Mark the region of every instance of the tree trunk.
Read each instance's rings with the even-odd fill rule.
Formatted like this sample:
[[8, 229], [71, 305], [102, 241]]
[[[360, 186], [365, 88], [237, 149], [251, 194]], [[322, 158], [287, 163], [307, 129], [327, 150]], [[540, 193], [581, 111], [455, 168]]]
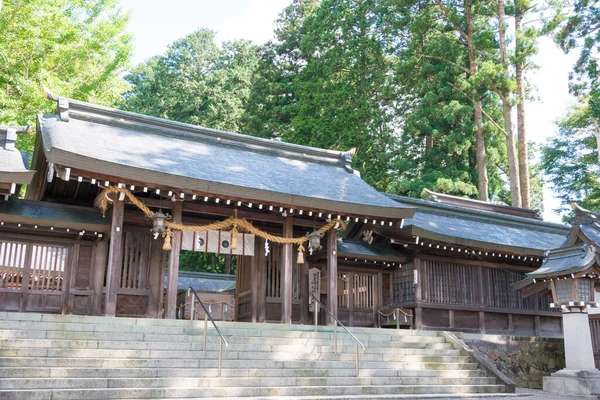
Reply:
[[230, 255], [225, 255], [224, 258], [224, 274], [230, 274], [231, 272], [231, 262], [232, 256]]
[[[474, 88], [472, 92], [473, 96], [474, 120], [476, 127], [476, 158], [478, 174], [478, 181], [479, 199], [483, 201], [488, 201], [488, 180], [486, 160], [485, 142], [483, 134], [482, 111], [482, 105], [480, 100], [478, 100], [478, 94]], [[472, 77], [477, 74], [478, 68], [475, 47], [473, 41], [474, 34], [473, 31], [473, 14], [472, 5], [470, 0], [464, 0], [465, 17], [467, 28], [466, 37], [469, 55], [469, 75]]]
[[517, 101], [517, 114], [518, 144], [519, 176], [522, 200], [522, 207], [526, 208], [530, 208], [530, 186], [529, 177], [528, 154], [528, 148], [525, 124], [525, 106], [524, 101], [525, 97], [524, 80], [524, 62], [522, 52], [522, 18], [518, 9], [516, 10], [515, 17], [515, 28], [516, 66], [515, 64], [518, 103]]
[[[511, 193], [511, 205], [517, 207], [522, 207], [522, 202], [519, 178], [519, 171], [512, 121], [512, 106], [510, 102], [510, 95], [508, 89], [505, 87], [500, 95], [503, 106], [503, 116], [506, 135], [507, 153], [509, 168], [509, 181]], [[504, 0], [498, 0], [499, 41], [501, 63], [503, 67], [503, 77], [506, 82], [509, 78], [508, 69], [508, 60], [506, 38], [506, 34], [504, 24], [505, 13], [504, 4]]]

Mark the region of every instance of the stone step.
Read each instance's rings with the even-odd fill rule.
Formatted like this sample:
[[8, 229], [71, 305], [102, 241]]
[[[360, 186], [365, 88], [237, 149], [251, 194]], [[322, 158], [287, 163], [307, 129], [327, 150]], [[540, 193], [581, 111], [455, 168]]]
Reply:
[[[201, 369], [191, 368], [87, 368], [61, 367], [44, 368], [36, 367], [0, 367], [0, 378], [120, 378], [135, 377], [140, 378], [163, 377], [217, 377], [217, 368], [205, 368]], [[350, 368], [340, 369], [278, 369], [234, 368], [230, 369], [225, 368], [221, 371], [223, 377], [326, 377], [354, 377], [356, 371]], [[485, 372], [480, 370], [426, 370], [372, 369], [360, 368], [360, 377], [376, 376], [381, 377], [438, 377], [443, 378], [486, 377]]]
[[[3, 329], [8, 330], [43, 331], [67, 331], [90, 332], [133, 333], [161, 334], [176, 335], [186, 334], [199, 335], [203, 333], [204, 323], [196, 321], [193, 325], [187, 324], [177, 326], [147, 325], [98, 324], [67, 322], [10, 321], [2, 321]], [[218, 324], [224, 335], [248, 337], [312, 338], [328, 338], [333, 336], [333, 329], [329, 327], [320, 327], [319, 332], [308, 330], [269, 330], [264, 327], [260, 329], [254, 328], [229, 328]], [[373, 328], [372, 332], [358, 332], [354, 335], [360, 340], [391, 341], [406, 340], [410, 338], [433, 338], [443, 341], [443, 339], [439, 334], [425, 331], [406, 331], [409, 333], [403, 335], [389, 334], [387, 330]], [[348, 334], [339, 329], [339, 336]], [[209, 330], [215, 329], [209, 326]]]
[[300, 386], [378, 386], [430, 385], [493, 385], [497, 382], [495, 378], [481, 377], [469, 378], [411, 377], [277, 377], [239, 377], [235, 379], [217, 378], [175, 377], [161, 378], [155, 377], [153, 378], [27, 378], [0, 379], [0, 386], [4, 389], [58, 389], [105, 388], [133, 388], [190, 387], [263, 387]]
[[[62, 331], [52, 330], [48, 331], [38, 330], [4, 329], [0, 331], [0, 340], [28, 339], [85, 340], [108, 341], [158, 341], [203, 343], [203, 330], [193, 334], [167, 334], [140, 332], [121, 333], [97, 331]], [[283, 338], [277, 337], [245, 336], [241, 334], [228, 334], [224, 332], [227, 341], [231, 343], [244, 343], [279, 344], [291, 342], [309, 345], [333, 345], [333, 335], [328, 333], [310, 334], [314, 337]], [[445, 342], [445, 338], [438, 336], [402, 336], [390, 341], [376, 340], [368, 337], [360, 340], [368, 347], [421, 347], [434, 345], [440, 348], [451, 348], [450, 344]], [[338, 334], [338, 345], [353, 346], [357, 343], [346, 334]], [[217, 342], [220, 340], [214, 329], [209, 329], [207, 333], [207, 341]]]
[[[107, 358], [63, 358], [41, 357], [6, 357], [0, 359], [0, 367], [73, 367], [96, 368], [178, 368], [184, 365], [188, 368], [216, 368], [218, 363], [216, 359], [207, 360], [191, 359], [182, 360], [165, 358], [161, 359], [129, 359]], [[278, 368], [301, 369], [328, 369], [333, 368], [342, 369], [346, 368], [350, 369], [355, 368], [355, 361], [290, 360], [286, 361], [276, 360], [233, 360], [224, 358], [222, 364], [224, 368], [267, 368], [271, 369]], [[478, 364], [467, 362], [448, 363], [430, 362], [383, 362], [359, 361], [360, 368], [402, 369], [415, 370], [427, 369], [444, 370], [453, 370], [462, 369], [473, 370], [477, 369]]]
[[[209, 350], [204, 351], [148, 350], [82, 349], [47, 348], [0, 348], [0, 358], [23, 357], [76, 358], [134, 359], [204, 359], [209, 360], [218, 358], [218, 351]], [[355, 361], [355, 354], [351, 352], [340, 353], [324, 352], [303, 353], [291, 350], [286, 352], [254, 351], [235, 351], [223, 350], [223, 359], [232, 360], [309, 360], [332, 361]], [[374, 355], [367, 352], [365, 354], [359, 353], [359, 359], [366, 361], [399, 362], [434, 362], [445, 363], [468, 362], [471, 357], [453, 355], [449, 356], [439, 355], [404, 355], [379, 353]]]
[[242, 396], [246, 397], [269, 396], [312, 396], [335, 395], [410, 394], [439, 394], [466, 393], [499, 393], [503, 392], [504, 387], [500, 385], [439, 385], [435, 386], [421, 385], [412, 385], [400, 386], [396, 385], [382, 386], [316, 386], [294, 387], [216, 387], [210, 388], [188, 387], [144, 388], [88, 389], [22, 390], [0, 390], [0, 398], [5, 399], [34, 400], [53, 399], [84, 399], [91, 400], [95, 399], [168, 398], [193, 398]]
[[[25, 348], [30, 349], [37, 348], [42, 349], [46, 348], [75, 349], [118, 349], [145, 350], [188, 350], [203, 351], [203, 342], [190, 342], [150, 341], [126, 341], [92, 340], [41, 339], [0, 339], [0, 349], [7, 348]], [[308, 344], [304, 339], [290, 344], [229, 343], [227, 351], [273, 351], [309, 353], [332, 353], [334, 349], [332, 341], [327, 346]], [[375, 347], [368, 346], [368, 354], [393, 354], [404, 355], [408, 354], [439, 355], [460, 355], [460, 350], [450, 349], [446, 347], [440, 348], [426, 348], [424, 344], [422, 347], [396, 347], [390, 348], [381, 346]], [[350, 342], [338, 340], [338, 353], [354, 353], [356, 346], [349, 346]], [[218, 350], [219, 341], [207, 341], [207, 350]]]
[[[170, 320], [138, 318], [127, 318], [123, 317], [113, 318], [101, 316], [86, 316], [30, 313], [0, 312], [0, 320], [9, 321], [70, 323], [83, 324], [120, 325], [183, 327], [189, 326], [190, 321], [186, 320]], [[230, 329], [240, 329], [244, 330], [251, 329], [255, 330], [280, 331], [313, 331], [315, 326], [309, 325], [285, 325], [269, 323], [225, 322], [223, 321], [217, 321], [219, 327]], [[378, 333], [395, 336], [410, 336], [414, 335], [431, 336], [439, 336], [439, 333], [434, 331], [420, 331], [404, 329], [397, 330], [393, 329], [351, 327], [347, 329], [354, 333], [363, 334], [371, 334]], [[319, 326], [319, 331], [333, 330], [332, 326]], [[194, 324], [203, 324], [203, 321], [194, 321]]]

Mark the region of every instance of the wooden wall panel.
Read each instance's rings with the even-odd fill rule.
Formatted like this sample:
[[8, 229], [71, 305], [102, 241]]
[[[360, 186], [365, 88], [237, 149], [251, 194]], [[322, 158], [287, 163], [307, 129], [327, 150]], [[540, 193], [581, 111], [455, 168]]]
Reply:
[[498, 313], [485, 313], [485, 328], [488, 333], [499, 332], [504, 332], [508, 331], [508, 314]]
[[431, 327], [450, 328], [449, 314], [449, 310], [425, 309], [423, 314], [422, 319], [423, 326], [427, 327]]
[[535, 329], [534, 316], [530, 315], [525, 315], [513, 314], [513, 326], [515, 334], [524, 335], [535, 335]]
[[92, 265], [93, 245], [81, 245], [79, 251], [79, 255], [78, 259], [77, 270], [75, 273], [75, 281], [73, 287], [80, 289], [88, 289], [92, 287], [91, 283]]
[[[469, 311], [455, 310], [454, 313], [454, 317], [455, 329], [460, 330], [460, 329], [473, 330], [479, 330], [479, 319], [478, 312]], [[423, 312], [427, 313], [429, 310], [427, 309]]]

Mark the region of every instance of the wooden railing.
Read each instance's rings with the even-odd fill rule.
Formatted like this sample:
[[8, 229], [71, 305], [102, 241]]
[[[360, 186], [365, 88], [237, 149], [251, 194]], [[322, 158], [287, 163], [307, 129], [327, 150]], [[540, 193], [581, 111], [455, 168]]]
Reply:
[[[513, 289], [511, 285], [525, 278], [524, 272], [513, 271], [481, 265], [467, 265], [442, 261], [423, 260], [423, 271], [420, 277], [422, 289], [422, 302], [450, 305], [510, 310], [559, 311], [549, 308], [552, 298], [535, 296], [523, 299], [518, 291]], [[401, 273], [396, 273], [395, 282], [395, 297], [403, 302], [409, 302], [414, 300], [413, 296], [415, 284], [411, 281], [414, 270], [405, 267]]]

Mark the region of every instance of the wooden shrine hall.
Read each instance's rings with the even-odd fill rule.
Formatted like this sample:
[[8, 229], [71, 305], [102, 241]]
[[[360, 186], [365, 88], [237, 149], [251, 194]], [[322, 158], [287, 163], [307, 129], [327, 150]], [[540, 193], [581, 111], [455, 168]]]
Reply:
[[[256, 322], [311, 323], [311, 294], [349, 326], [394, 325], [400, 317], [403, 327], [547, 335], [560, 334], [560, 313], [550, 309], [544, 297], [521, 298], [511, 285], [540, 266], [545, 251], [560, 246], [569, 228], [544, 222], [534, 212], [431, 193], [426, 201], [386, 195], [369, 186], [351, 166], [353, 152], [324, 150], [214, 130], [117, 110], [46, 94], [57, 105], [55, 114], [38, 116], [35, 128], [0, 126], [0, 310], [165, 318], [177, 317], [179, 256], [182, 251], [212, 252], [236, 257], [235, 320]], [[18, 134], [36, 134], [35, 149], [31, 161], [13, 146]], [[309, 285], [309, 276], [319, 276], [320, 289]], [[322, 312], [321, 324], [330, 323]]]

